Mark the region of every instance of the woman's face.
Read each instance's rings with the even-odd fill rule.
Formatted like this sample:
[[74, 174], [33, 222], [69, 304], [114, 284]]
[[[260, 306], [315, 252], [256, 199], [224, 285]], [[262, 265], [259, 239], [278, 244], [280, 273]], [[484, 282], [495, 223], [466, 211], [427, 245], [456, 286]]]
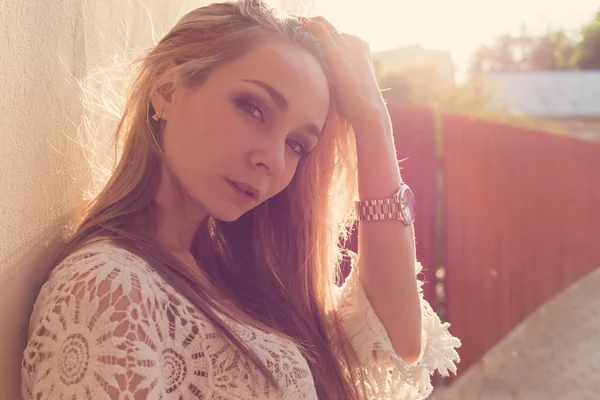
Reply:
[[185, 197], [196, 207], [219, 220], [231, 221], [283, 190], [291, 181], [301, 158], [306, 156], [317, 144], [329, 109], [329, 92], [326, 76], [318, 62], [309, 52], [297, 46], [273, 39], [264, 41], [234, 61], [215, 69], [201, 86], [193, 89], [175, 86], [163, 135], [163, 145], [171, 171]]

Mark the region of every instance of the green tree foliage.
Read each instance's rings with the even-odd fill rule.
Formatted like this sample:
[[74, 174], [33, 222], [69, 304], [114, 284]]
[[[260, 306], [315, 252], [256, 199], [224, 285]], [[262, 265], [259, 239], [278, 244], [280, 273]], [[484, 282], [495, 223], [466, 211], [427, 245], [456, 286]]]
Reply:
[[600, 10], [596, 15], [595, 19], [581, 28], [581, 39], [573, 56], [573, 64], [582, 69], [600, 69]]
[[579, 37], [571, 37], [560, 29], [550, 28], [542, 35], [530, 35], [524, 26], [519, 35], [505, 34], [500, 35], [491, 43], [480, 47], [474, 53], [470, 70], [471, 74], [478, 74], [490, 72], [504, 72], [579, 69], [600, 69], [600, 11], [596, 13], [594, 19], [580, 28]]
[[479, 74], [489, 72], [502, 72], [569, 69], [574, 67], [572, 59], [576, 49], [576, 43], [561, 30], [548, 30], [544, 35], [530, 35], [523, 29], [519, 35], [504, 34], [497, 37], [491, 44], [482, 46], [475, 51], [471, 67], [471, 74]]
[[394, 69], [387, 69], [381, 68], [378, 62], [374, 60], [374, 68], [379, 85], [383, 92], [384, 97], [388, 103], [406, 103], [429, 108], [441, 112], [467, 115], [481, 118], [502, 119], [506, 114], [504, 106], [500, 104], [492, 105], [490, 97], [484, 96], [480, 79], [473, 79], [461, 84], [456, 84], [453, 76], [449, 76], [442, 64], [433, 59], [424, 58], [420, 60], [411, 62]]
[[556, 31], [550, 31], [544, 35], [536, 37], [528, 58], [528, 63], [531, 70], [561, 70], [573, 68], [572, 58], [576, 48], [574, 40], [568, 37], [563, 31], [558, 30]]

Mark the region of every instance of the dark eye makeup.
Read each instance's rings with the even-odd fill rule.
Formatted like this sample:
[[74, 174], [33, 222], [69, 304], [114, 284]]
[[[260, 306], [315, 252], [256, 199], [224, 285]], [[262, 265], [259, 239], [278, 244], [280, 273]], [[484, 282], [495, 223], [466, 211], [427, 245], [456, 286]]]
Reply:
[[266, 122], [266, 114], [264, 106], [260, 103], [257, 99], [250, 95], [239, 95], [234, 98], [234, 103], [241, 109], [253, 117], [259, 120], [264, 123]]
[[[233, 100], [237, 107], [252, 117], [264, 124], [267, 122], [267, 109], [258, 98], [249, 94], [240, 94], [242, 95], [235, 96]], [[308, 144], [301, 140], [295, 139], [287, 139], [286, 143], [290, 148], [294, 152], [300, 156], [307, 154], [312, 150]]]

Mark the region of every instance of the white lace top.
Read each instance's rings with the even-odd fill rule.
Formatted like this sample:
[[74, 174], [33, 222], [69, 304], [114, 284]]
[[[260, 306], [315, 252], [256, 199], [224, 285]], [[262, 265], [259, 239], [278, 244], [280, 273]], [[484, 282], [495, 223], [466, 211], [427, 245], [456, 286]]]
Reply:
[[[108, 242], [89, 245], [69, 256], [53, 271], [49, 280], [42, 288], [31, 316], [28, 339], [22, 363], [22, 394], [25, 399], [201, 399], [225, 400], [242, 399], [317, 399], [313, 378], [306, 361], [295, 346], [277, 336], [223, 317], [268, 367], [280, 384], [281, 390], [274, 390], [256, 367], [242, 362], [237, 351], [217, 332], [208, 319], [170, 285], [141, 258]], [[427, 302], [423, 299], [423, 351], [417, 363], [409, 366], [396, 356], [384, 328], [370, 304], [358, 279], [357, 270], [353, 270], [342, 287], [334, 289], [343, 326], [369, 378], [368, 388], [372, 399], [423, 399], [431, 392], [430, 375], [437, 369], [445, 376], [449, 370], [454, 371], [458, 355], [454, 348], [460, 345], [459, 340], [451, 336]]]

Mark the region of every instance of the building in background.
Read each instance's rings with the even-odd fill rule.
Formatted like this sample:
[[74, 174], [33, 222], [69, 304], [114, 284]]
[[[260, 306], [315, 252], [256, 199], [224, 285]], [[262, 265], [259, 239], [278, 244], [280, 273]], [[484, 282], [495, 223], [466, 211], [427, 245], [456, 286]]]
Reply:
[[434, 107], [439, 108], [440, 104], [446, 103], [456, 89], [455, 80], [455, 67], [449, 52], [445, 51], [425, 49], [415, 45], [402, 47], [390, 50], [372, 53], [373, 64], [379, 85], [384, 91], [384, 96], [388, 102], [407, 103], [424, 107]]
[[600, 140], [600, 70], [570, 70], [566, 71], [543, 71], [487, 73], [483, 75], [484, 89], [493, 99], [506, 105], [508, 112], [515, 114], [524, 114], [560, 124], [569, 132], [574, 135], [585, 139]]
[[418, 45], [405, 46], [390, 50], [375, 52], [372, 54], [373, 60], [380, 72], [384, 74], [412, 66], [429, 65], [435, 65], [440, 76], [449, 82], [455, 83], [456, 68], [449, 51], [432, 49], [425, 49]]

